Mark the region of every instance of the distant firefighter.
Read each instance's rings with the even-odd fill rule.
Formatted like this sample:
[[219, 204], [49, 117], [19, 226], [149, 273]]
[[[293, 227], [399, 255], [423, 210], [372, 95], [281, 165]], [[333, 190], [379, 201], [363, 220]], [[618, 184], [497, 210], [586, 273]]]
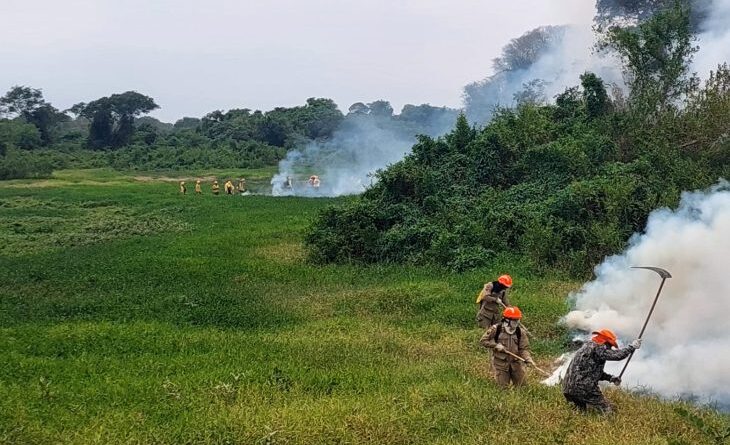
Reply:
[[180, 189], [180, 193], [185, 194], [186, 194], [187, 190], [186, 186], [184, 181], [180, 181], [179, 185]]
[[220, 190], [220, 188], [217, 180], [214, 180], [212, 184], [212, 191], [214, 195], [218, 195]]
[[244, 194], [246, 192], [247, 188], [246, 182], [245, 178], [241, 178], [238, 182], [238, 190], [240, 194]]
[[201, 183], [201, 181], [200, 180], [196, 180], [195, 189], [195, 193], [198, 194], [202, 194]]
[[284, 188], [290, 190], [294, 189], [293, 188], [291, 176], [287, 176], [284, 184]]
[[231, 180], [228, 180], [224, 185], [224, 187], [226, 194], [231, 195], [233, 194], [234, 190], [234, 186]]
[[504, 308], [510, 306], [507, 294], [507, 290], [512, 287], [512, 279], [510, 275], [502, 275], [495, 281], [485, 283], [483, 288], [477, 297], [476, 303], [479, 305], [476, 316], [476, 322], [480, 327], [487, 328], [498, 322], [500, 311]]

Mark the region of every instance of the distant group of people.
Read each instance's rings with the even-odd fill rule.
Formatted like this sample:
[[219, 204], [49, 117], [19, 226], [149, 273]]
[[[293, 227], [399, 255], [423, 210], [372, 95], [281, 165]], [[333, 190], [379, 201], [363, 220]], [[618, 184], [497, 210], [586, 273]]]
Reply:
[[[248, 191], [245, 178], [240, 178], [236, 187], [231, 179], [225, 181], [223, 188], [225, 194], [230, 195], [237, 193], [243, 195], [247, 193]], [[217, 180], [214, 180], [211, 185], [211, 191], [213, 195], [220, 195], [220, 186]], [[201, 180], [196, 180], [194, 190], [195, 194], [203, 194]], [[180, 193], [183, 194], [187, 194], [187, 189], [185, 181], [180, 181], [179, 185]]]
[[[319, 175], [310, 175], [306, 182], [300, 181], [301, 186], [305, 186], [314, 191], [319, 191], [321, 184], [321, 180]], [[279, 185], [282, 190], [290, 192], [294, 190], [295, 186], [295, 182], [292, 176], [286, 176], [286, 179], [280, 180]], [[299, 186], [296, 187], [299, 188]]]
[[[502, 275], [495, 281], [485, 283], [476, 300], [478, 307], [476, 318], [478, 326], [486, 329], [479, 343], [492, 351], [491, 358], [492, 371], [497, 384], [506, 389], [509, 385], [520, 386], [525, 384], [525, 366], [536, 366], [530, 352], [529, 333], [521, 323], [522, 312], [518, 307], [510, 305], [507, 292], [513, 285], [512, 276]], [[617, 361], [625, 359], [641, 346], [641, 339], [636, 339], [624, 348], [619, 348], [617, 337], [610, 329], [603, 329], [592, 333], [591, 341], [585, 343], [574, 355], [562, 382], [562, 388], [565, 399], [582, 411], [593, 410], [603, 413], [610, 413], [613, 409], [602, 393], [598, 385], [599, 381], [608, 381], [618, 386], [621, 382], [621, 378], [603, 372], [606, 361]]]

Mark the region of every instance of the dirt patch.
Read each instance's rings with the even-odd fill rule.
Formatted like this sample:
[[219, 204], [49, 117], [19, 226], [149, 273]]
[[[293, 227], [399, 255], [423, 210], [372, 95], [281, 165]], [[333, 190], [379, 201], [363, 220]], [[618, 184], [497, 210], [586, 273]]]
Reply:
[[255, 253], [259, 256], [276, 262], [287, 264], [292, 264], [305, 261], [306, 257], [305, 251], [301, 243], [292, 242], [266, 246], [258, 249]]

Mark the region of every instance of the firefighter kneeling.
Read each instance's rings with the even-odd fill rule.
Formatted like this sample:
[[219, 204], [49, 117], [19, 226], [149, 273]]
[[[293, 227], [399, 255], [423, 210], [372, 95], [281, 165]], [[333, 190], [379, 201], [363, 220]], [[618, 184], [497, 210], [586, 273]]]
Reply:
[[578, 350], [570, 363], [563, 382], [563, 392], [566, 399], [582, 411], [593, 410], [603, 413], [611, 413], [613, 408], [603, 395], [598, 385], [598, 381], [608, 381], [618, 386], [622, 380], [618, 377], [605, 373], [604, 368], [606, 361], [620, 361], [630, 356], [633, 352], [641, 347], [642, 339], [637, 339], [630, 343], [627, 347], [619, 349], [617, 338], [614, 332], [608, 329], [593, 332], [592, 340], [587, 342]]
[[520, 326], [521, 312], [518, 307], [506, 307], [503, 312], [503, 317], [501, 322], [493, 325], [487, 330], [480, 340], [480, 344], [493, 350], [492, 359], [492, 367], [497, 383], [501, 386], [506, 388], [511, 383], [516, 386], [524, 385], [525, 381], [525, 374], [524, 363], [535, 365], [529, 351], [529, 341], [528, 336]]

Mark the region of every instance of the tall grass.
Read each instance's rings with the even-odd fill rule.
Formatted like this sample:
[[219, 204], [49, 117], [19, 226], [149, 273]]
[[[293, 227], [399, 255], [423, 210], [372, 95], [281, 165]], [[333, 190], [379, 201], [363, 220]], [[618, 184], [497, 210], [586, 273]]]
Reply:
[[564, 295], [579, 284], [563, 277], [536, 276], [520, 264], [494, 264], [480, 271], [454, 275], [439, 269], [396, 266], [313, 266], [305, 262], [300, 238], [313, 213], [333, 200], [250, 196], [178, 195], [175, 182], [127, 177], [105, 171], [59, 173], [49, 180], [0, 182], [0, 293], [0, 443], [161, 444], [267, 444], [378, 443], [401, 444], [493, 443], [516, 444], [561, 443], [714, 443], [715, 437], [688, 420], [697, 418], [721, 432], [726, 416], [612, 390], [608, 395], [620, 408], [613, 418], [580, 415], [567, 407], [558, 388], [542, 387], [533, 373], [527, 388], [503, 393], [490, 380], [486, 354], [476, 345], [481, 332], [474, 325], [474, 296], [484, 281], [506, 271], [517, 279], [512, 299], [523, 308], [534, 338], [533, 351], [543, 368], [563, 349], [566, 335], [555, 323], [566, 310]]

